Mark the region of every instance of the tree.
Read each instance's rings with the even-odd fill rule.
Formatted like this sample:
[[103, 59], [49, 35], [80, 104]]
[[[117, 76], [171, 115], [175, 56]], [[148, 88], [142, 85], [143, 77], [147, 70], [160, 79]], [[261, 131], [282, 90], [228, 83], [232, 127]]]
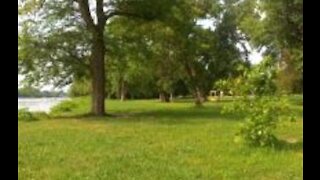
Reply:
[[[205, 101], [206, 97], [214, 82], [220, 79], [231, 75], [235, 70], [237, 63], [247, 60], [242, 51], [242, 50], [235, 46], [243, 41], [243, 35], [238, 31], [236, 17], [237, 13], [233, 7], [235, 3], [234, 1], [212, 1], [204, 7], [200, 2], [198, 5], [185, 3], [191, 7], [191, 10], [185, 11], [181, 10], [175, 22], [172, 26], [176, 33], [176, 39], [175, 41], [180, 50], [179, 52], [178, 59], [184, 68], [186, 73], [186, 79], [195, 100], [195, 104], [200, 105]], [[202, 17], [214, 19], [214, 29], [212, 30], [203, 28], [197, 25], [196, 21], [193, 19], [198, 19]], [[182, 13], [185, 16], [181, 16]]]
[[38, 89], [30, 86], [27, 86], [23, 87], [19, 89], [18, 90], [18, 97], [41, 97], [42, 95], [41, 91]]
[[63, 96], [66, 94], [62, 91], [42, 91], [39, 89], [38, 88], [27, 85], [18, 89], [18, 97], [56, 97]]
[[109, 68], [107, 80], [110, 84], [112, 93], [116, 95], [119, 99], [124, 100], [129, 97], [133, 98], [136, 97], [149, 97], [153, 95], [154, 84], [153, 67], [151, 66], [152, 62], [148, 48], [150, 39], [148, 36], [148, 32], [143, 29], [157, 22], [153, 22], [130, 21], [125, 18], [118, 18], [117, 21], [112, 21], [109, 25], [107, 29], [109, 36], [107, 36], [107, 41], [112, 42], [109, 46], [109, 52], [107, 56], [107, 65]]
[[183, 78], [183, 72], [181, 64], [177, 61], [176, 57], [179, 50], [175, 45], [175, 33], [172, 28], [171, 28], [165, 24], [158, 22], [159, 23], [154, 23], [145, 30], [151, 31], [149, 39], [150, 43], [146, 43], [149, 51], [149, 57], [151, 61], [149, 68], [154, 69], [153, 74], [159, 94], [159, 98], [161, 102], [169, 102], [172, 100], [175, 89], [174, 88], [175, 83], [180, 79]]
[[302, 92], [303, 68], [303, 0], [267, 0], [263, 1], [255, 0], [244, 0], [239, 6], [241, 10], [239, 18], [240, 29], [250, 37], [251, 44], [259, 48], [264, 47], [266, 48], [265, 55], [276, 59], [281, 70], [278, 76], [278, 83], [280, 88], [289, 92]]
[[[286, 96], [282, 96], [282, 94], [277, 93], [275, 81], [276, 77], [276, 69], [274, 59], [270, 57], [266, 57], [261, 63], [249, 69], [245, 69], [240, 76], [235, 79], [241, 83], [231, 83], [230, 85], [237, 89], [237, 93], [241, 96], [236, 101], [224, 107], [222, 112], [236, 112], [240, 114], [240, 117], [244, 117], [244, 121], [238, 133], [239, 137], [244, 140], [246, 144], [257, 146], [277, 146], [278, 140], [274, 133], [274, 131], [279, 121], [283, 120], [283, 116], [285, 113], [292, 114]], [[287, 119], [293, 120], [294, 116]]]
[[[42, 44], [38, 46], [49, 45], [48, 41], [52, 40], [50, 45], [55, 46], [51, 52], [47, 49], [45, 53], [40, 49], [41, 55], [35, 54], [26, 62], [26, 56], [20, 56], [21, 61], [20, 65], [25, 65], [25, 72], [31, 72], [34, 68], [29, 68], [30, 64], [37, 64], [46, 69], [50, 63], [57, 75], [61, 72], [66, 72], [66, 70], [60, 70], [66, 67], [75, 67], [64, 57], [70, 57], [72, 51], [77, 51], [74, 55], [76, 61], [85, 62], [89, 65], [85, 70], [89, 70], [91, 80], [92, 92], [92, 105], [91, 112], [95, 115], [105, 115], [105, 54], [107, 49], [105, 39], [105, 28], [112, 19], [117, 16], [123, 16], [133, 18], [138, 18], [146, 20], [150, 20], [164, 17], [168, 12], [169, 8], [175, 1], [166, 0], [161, 2], [154, 0], [133, 1], [127, 0], [116, 0], [104, 2], [104, 0], [96, 0], [90, 4], [88, 0], [61, 1], [57, 0], [38, 1], [32, 0], [20, 2], [19, 14], [34, 14], [25, 21], [24, 24], [32, 26], [33, 31], [31, 30], [26, 34], [35, 36], [34, 41], [31, 45], [35, 45], [40, 42]], [[75, 35], [77, 32], [80, 38], [85, 36], [87, 46], [76, 43], [71, 45], [63, 38], [68, 38], [69, 33]], [[75, 74], [76, 68], [71, 68], [65, 75], [63, 79]], [[79, 48], [85, 52], [84, 56], [79, 57]], [[38, 57], [40, 63], [34, 63], [33, 57]], [[30, 53], [30, 51], [25, 51], [23, 47], [20, 51]], [[57, 59], [61, 60], [57, 66]], [[44, 71], [39, 69], [40, 75]], [[78, 41], [76, 36], [74, 41]], [[65, 46], [69, 47], [67, 51]], [[36, 77], [37, 80], [42, 77]], [[26, 46], [32, 46], [23, 44]]]

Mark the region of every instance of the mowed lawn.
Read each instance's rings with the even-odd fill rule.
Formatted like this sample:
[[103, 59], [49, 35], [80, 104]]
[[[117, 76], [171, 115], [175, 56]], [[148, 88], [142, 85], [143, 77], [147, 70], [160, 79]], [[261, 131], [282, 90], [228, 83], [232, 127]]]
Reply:
[[114, 100], [107, 100], [106, 110], [114, 116], [103, 118], [80, 116], [89, 110], [89, 98], [81, 98], [73, 100], [79, 105], [73, 111], [58, 117], [31, 122], [18, 122], [18, 175], [20, 180], [30, 179], [41, 180], [87, 179], [94, 180], [129, 180], [175, 179], [184, 180], [199, 179], [218, 180], [223, 179], [230, 180], [289, 180], [302, 179], [303, 158], [302, 139], [302, 100], [299, 96], [291, 105], [298, 117], [296, 122], [285, 122], [280, 124], [276, 131], [277, 136], [289, 142], [280, 148], [253, 148], [234, 142], [234, 137], [243, 119], [235, 114], [220, 115], [220, 110], [224, 103], [208, 102], [201, 108], [194, 107], [192, 101], [180, 101], [172, 103], [161, 103], [156, 100], [140, 100], [121, 102]]

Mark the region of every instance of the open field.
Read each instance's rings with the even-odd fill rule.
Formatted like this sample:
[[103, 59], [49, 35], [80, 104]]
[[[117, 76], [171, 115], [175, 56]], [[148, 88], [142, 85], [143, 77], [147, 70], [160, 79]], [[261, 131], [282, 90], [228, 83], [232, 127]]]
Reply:
[[237, 131], [242, 120], [237, 114], [220, 115], [220, 110], [223, 104], [229, 102], [208, 102], [201, 108], [194, 107], [193, 103], [188, 100], [182, 100], [171, 103], [161, 103], [156, 100], [138, 100], [122, 102], [114, 100], [107, 100], [107, 112], [115, 116], [100, 118], [81, 116], [89, 110], [89, 98], [74, 99], [76, 106], [72, 111], [47, 119], [31, 122], [18, 122], [18, 129], [19, 133], [18, 140], [18, 171], [19, 179], [60, 179], [102, 179], [119, 180], [134, 179], [138, 180], [147, 179], [179, 179], [183, 180], [194, 179], [219, 179], [287, 180], [302, 179], [303, 156], [302, 141], [303, 136], [302, 131], [303, 124], [302, 115], [302, 100], [300, 96], [292, 100], [292, 107], [298, 115], [298, 121], [281, 123], [277, 129], [277, 137], [289, 142], [278, 148], [252, 148], [234, 142], [234, 136]]

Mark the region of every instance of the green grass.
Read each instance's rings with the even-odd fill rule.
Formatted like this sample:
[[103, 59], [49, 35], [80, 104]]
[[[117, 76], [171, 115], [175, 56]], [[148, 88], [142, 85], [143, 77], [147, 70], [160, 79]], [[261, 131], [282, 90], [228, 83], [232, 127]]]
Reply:
[[219, 111], [224, 103], [206, 103], [203, 108], [194, 107], [191, 101], [183, 100], [173, 103], [161, 103], [155, 100], [142, 100], [122, 102], [111, 100], [107, 100], [107, 111], [115, 116], [100, 118], [81, 116], [88, 111], [89, 98], [80, 98], [73, 101], [78, 103], [74, 110], [67, 112], [61, 116], [56, 115], [52, 118], [31, 122], [18, 122], [19, 133], [18, 148], [18, 173], [19, 179], [47, 179], [93, 179], [114, 180], [175, 179], [180, 180], [203, 179], [218, 180], [222, 179], [249, 180], [287, 180], [302, 179], [302, 161], [303, 157], [302, 142], [302, 107], [296, 97], [292, 102], [292, 107], [299, 116], [298, 122], [287, 122], [280, 124], [277, 130], [277, 135], [284, 140], [297, 142], [284, 144], [282, 148], [252, 148], [234, 142], [234, 136], [242, 120], [237, 114], [221, 115]]

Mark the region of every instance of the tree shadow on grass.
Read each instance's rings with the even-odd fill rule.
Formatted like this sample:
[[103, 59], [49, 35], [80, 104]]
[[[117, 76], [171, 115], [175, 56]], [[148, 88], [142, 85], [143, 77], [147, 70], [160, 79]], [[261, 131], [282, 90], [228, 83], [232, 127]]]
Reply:
[[[217, 104], [228, 103], [236, 101], [233, 99], [220, 99], [222, 100], [213, 101], [209, 101], [209, 100], [204, 103], [206, 104]], [[173, 100], [172, 104], [173, 103], [185, 103], [194, 104], [194, 100], [192, 99], [176, 99], [178, 100]], [[160, 103], [162, 103], [161, 101]]]
[[88, 113], [84, 114], [77, 114], [67, 113], [59, 115], [55, 115], [53, 119], [66, 119], [89, 120], [96, 120], [111, 121], [115, 120], [119, 122], [148, 122], [165, 124], [172, 125], [182, 123], [180, 124], [199, 123], [205, 122], [202, 120], [212, 120], [212, 121], [216, 120], [220, 120], [233, 121], [242, 119], [236, 114], [221, 114], [221, 108], [223, 107], [217, 106], [213, 106], [215, 107], [209, 106], [197, 107], [191, 106], [193, 107], [177, 108], [169, 108], [171, 107], [161, 109], [149, 110], [139, 110], [131, 112], [121, 111], [109, 111], [109, 114], [103, 117], [99, 116], [94, 116]]
[[284, 140], [278, 140], [274, 148], [277, 150], [284, 151], [302, 151], [303, 149], [303, 142], [301, 141], [291, 142]]
[[106, 114], [103, 116], [98, 116], [94, 115], [91, 113], [63, 113], [59, 114], [49, 115], [50, 117], [50, 119], [77, 119], [81, 120], [86, 119], [99, 120], [103, 120], [107, 118], [114, 118], [118, 116], [115, 114]]
[[218, 119], [223, 120], [237, 120], [237, 116], [234, 114], [221, 114], [221, 107], [201, 107], [195, 108], [197, 107], [191, 107], [193, 108], [173, 109], [163, 109], [136, 113], [131, 117], [148, 118], [171, 119], [182, 120], [191, 120], [195, 119], [212, 120]]

